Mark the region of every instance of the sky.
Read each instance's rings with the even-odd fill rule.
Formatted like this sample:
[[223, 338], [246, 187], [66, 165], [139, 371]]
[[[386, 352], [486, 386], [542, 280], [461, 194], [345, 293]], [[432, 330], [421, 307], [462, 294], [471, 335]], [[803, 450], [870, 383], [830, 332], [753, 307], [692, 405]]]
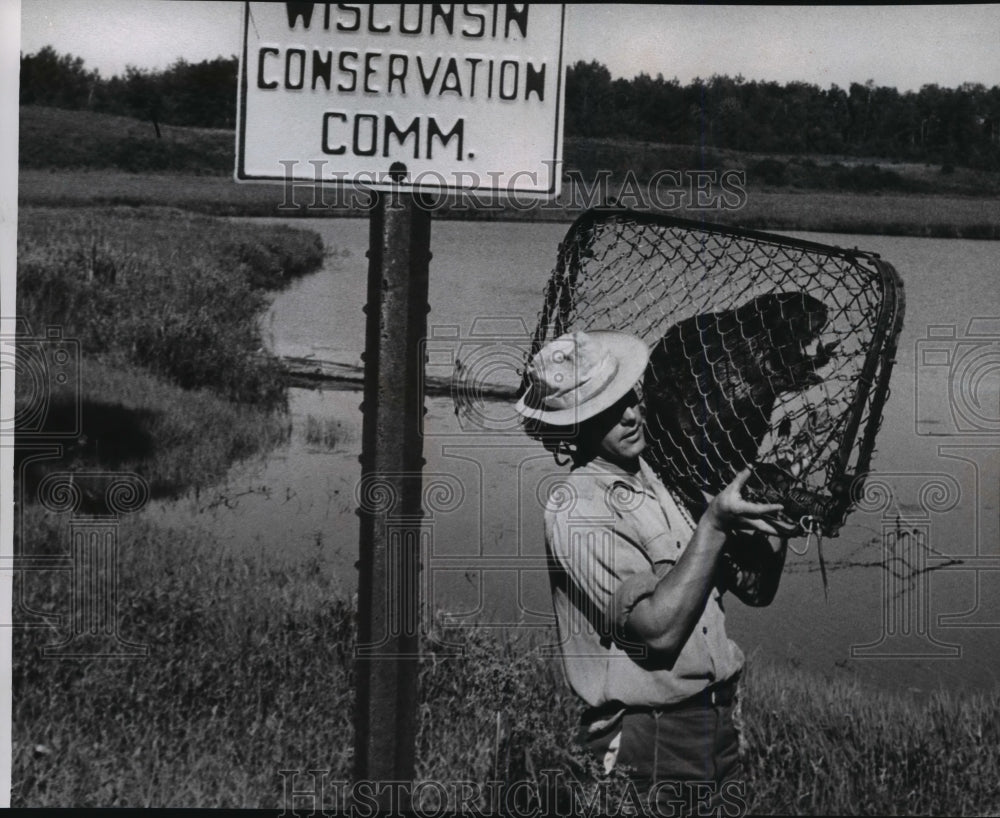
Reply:
[[[756, 6], [569, 4], [564, 48], [568, 62], [597, 60], [609, 67], [613, 76], [631, 77], [641, 72], [687, 81], [716, 74], [741, 75], [747, 80], [802, 81], [825, 87], [872, 80], [877, 84], [912, 91], [931, 83], [953, 88], [966, 81], [992, 86], [1000, 83], [1000, 4], [907, 6]], [[79, 57], [106, 77], [122, 72], [128, 63], [143, 68], [163, 68], [181, 56], [191, 62], [239, 53], [242, 2], [193, 0], [21, 0], [21, 52], [33, 53], [46, 44]]]

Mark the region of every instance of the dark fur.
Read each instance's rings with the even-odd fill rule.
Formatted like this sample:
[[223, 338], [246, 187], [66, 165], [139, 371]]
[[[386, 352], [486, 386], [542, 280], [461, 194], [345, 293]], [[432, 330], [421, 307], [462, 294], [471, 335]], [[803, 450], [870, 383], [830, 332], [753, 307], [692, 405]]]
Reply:
[[809, 356], [804, 348], [817, 338], [828, 320], [824, 303], [803, 292], [783, 292], [759, 296], [733, 310], [703, 314], [686, 319], [671, 327], [653, 348], [644, 379], [647, 437], [652, 444], [645, 455], [660, 474], [680, 490], [692, 507], [703, 504], [700, 489], [716, 494], [743, 468], [755, 460], [761, 443], [766, 435], [777, 395], [801, 390], [822, 380], [816, 371], [828, 362], [834, 344], [819, 347], [817, 355]]

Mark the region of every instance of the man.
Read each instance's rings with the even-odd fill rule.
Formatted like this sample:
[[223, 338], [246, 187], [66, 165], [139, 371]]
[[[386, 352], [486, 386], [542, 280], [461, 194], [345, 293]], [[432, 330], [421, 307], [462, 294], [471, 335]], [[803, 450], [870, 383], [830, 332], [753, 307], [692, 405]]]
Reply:
[[[626, 766], [639, 791], [660, 804], [685, 798], [680, 788], [699, 786], [702, 799], [708, 789], [712, 809], [719, 809], [728, 788], [740, 795], [738, 737], [733, 717], [737, 681], [745, 661], [742, 652], [726, 635], [721, 586], [728, 577], [753, 573], [751, 569], [723, 570], [752, 548], [766, 578], [749, 583], [764, 596], [750, 602], [765, 605], [773, 596], [784, 560], [784, 538], [776, 548], [760, 534], [780, 534], [766, 516], [782, 510], [780, 505], [748, 503], [739, 493], [750, 472], [744, 471], [709, 502], [697, 525], [640, 456], [646, 445], [641, 398], [637, 389], [650, 353], [641, 339], [611, 330], [565, 334], [540, 349], [527, 366], [526, 389], [516, 406], [528, 432], [554, 452], [570, 456], [573, 466], [564, 483], [552, 489], [545, 511], [545, 532], [555, 610], [567, 682], [586, 704], [580, 733], [587, 746], [603, 760], [605, 770]], [[760, 541], [768, 543], [761, 558]]]

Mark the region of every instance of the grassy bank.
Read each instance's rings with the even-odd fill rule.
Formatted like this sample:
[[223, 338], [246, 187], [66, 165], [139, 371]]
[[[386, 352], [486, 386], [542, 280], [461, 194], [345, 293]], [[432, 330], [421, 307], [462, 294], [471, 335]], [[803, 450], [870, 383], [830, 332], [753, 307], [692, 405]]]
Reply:
[[[329, 769], [329, 781], [350, 779], [352, 751], [352, 656], [354, 617], [350, 606], [333, 598], [323, 548], [302, 565], [275, 567], [259, 557], [234, 557], [185, 533], [162, 530], [139, 518], [124, 521], [121, 531], [120, 631], [123, 637], [150, 646], [147, 659], [40, 660], [35, 653], [41, 645], [58, 641], [61, 631], [15, 629], [13, 804], [17, 806], [209, 806], [282, 808], [282, 769]], [[946, 696], [924, 703], [765, 664], [758, 658], [746, 680], [744, 694], [750, 810], [757, 814], [983, 814], [1000, 809], [994, 779], [1000, 756], [1000, 697]], [[417, 775], [443, 781], [540, 780], [543, 770], [560, 770], [593, 788], [598, 775], [572, 744], [577, 706], [561, 683], [559, 668], [537, 648], [551, 634], [519, 639], [480, 628], [443, 631], [438, 636], [465, 645], [465, 658], [445, 658], [429, 650], [422, 659]], [[33, 610], [62, 613], [68, 604], [66, 574], [32, 571], [17, 578]], [[37, 552], [65, 552], [66, 520], [32, 509], [25, 520]]]
[[77, 339], [85, 355], [104, 354], [115, 356], [168, 378], [184, 388], [206, 388], [233, 400], [275, 407], [284, 401], [284, 388], [275, 362], [258, 353], [262, 346], [257, 320], [267, 307], [267, 291], [279, 288], [296, 276], [318, 269], [324, 257], [319, 235], [279, 227], [239, 224], [162, 208], [23, 208], [19, 214], [17, 312], [34, 328], [58, 324], [65, 337]]
[[[693, 147], [567, 138], [564, 151], [566, 171], [592, 190], [602, 174], [611, 173], [607, 193], [634, 207], [636, 191], [648, 204], [653, 197], [645, 184], [657, 171], [670, 170], [681, 173], [673, 198], [662, 188], [658, 196], [674, 215], [763, 229], [1000, 239], [1000, 174], [977, 172], [964, 168], [867, 161], [831, 156], [766, 155], [732, 151], [703, 152]], [[280, 184], [238, 184], [231, 180], [236, 140], [230, 131], [168, 127], [157, 140], [149, 123], [99, 114], [26, 106], [21, 109], [21, 170], [18, 195], [22, 204], [52, 206], [162, 205], [213, 215], [314, 217], [367, 215], [371, 195], [363, 192], [354, 198], [331, 189], [317, 195], [310, 185], [298, 185], [292, 195]], [[524, 207], [505, 201], [446, 201], [435, 211], [438, 218], [526, 221], [570, 221], [596, 199], [576, 189], [568, 178], [554, 203]], [[694, 170], [745, 172], [747, 200], [737, 210], [692, 207]], [[636, 179], [634, 186], [621, 188], [627, 177]]]
[[[104, 208], [22, 208], [19, 219], [17, 310], [24, 331], [40, 341], [27, 342], [20, 348], [15, 400], [18, 410], [17, 467], [32, 453], [29, 445], [44, 443], [63, 447], [59, 459], [36, 460], [21, 474], [22, 500], [30, 500], [39, 481], [50, 471], [91, 470], [133, 471], [147, 480], [154, 496], [172, 496], [221, 478], [232, 462], [268, 449], [288, 435], [288, 419], [279, 412], [286, 404], [286, 384], [276, 359], [263, 352], [258, 322], [268, 303], [267, 292], [321, 266], [325, 253], [317, 234], [274, 226], [245, 225], [164, 208]], [[55, 365], [58, 343], [48, 337], [53, 330], [69, 341], [67, 363]]]
[[[88, 356], [81, 361], [79, 382], [52, 390], [47, 406], [47, 423], [40, 435], [20, 434], [14, 460], [21, 500], [33, 501], [39, 482], [50, 472], [74, 472], [83, 491], [99, 494], [103, 491], [101, 472], [138, 474], [147, 484], [152, 498], [177, 497], [191, 489], [206, 487], [222, 479], [234, 462], [264, 454], [289, 438], [291, 421], [286, 414], [227, 400], [206, 389], [185, 389], [140, 368], [105, 356]], [[60, 443], [61, 454], [54, 458], [25, 460], [33, 454], [28, 445], [40, 442]], [[82, 513], [105, 513], [104, 509], [88, 506]], [[77, 433], [67, 438], [57, 434], [74, 428]]]

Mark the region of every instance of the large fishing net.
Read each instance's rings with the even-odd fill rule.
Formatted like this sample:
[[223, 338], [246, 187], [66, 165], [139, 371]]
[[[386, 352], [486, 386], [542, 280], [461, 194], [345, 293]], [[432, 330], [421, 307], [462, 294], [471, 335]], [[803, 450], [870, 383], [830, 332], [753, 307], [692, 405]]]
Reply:
[[860, 493], [880, 422], [904, 310], [902, 286], [895, 269], [877, 255], [757, 232], [615, 208], [602, 208], [587, 212], [572, 225], [559, 249], [531, 347], [532, 355], [547, 341], [573, 330], [614, 329], [633, 333], [647, 342], [652, 354], [643, 381], [648, 447], [644, 455], [697, 519], [705, 508], [704, 491], [714, 495], [748, 464], [754, 471], [742, 494], [750, 499], [784, 505], [783, 523], [796, 532], [835, 536]]

